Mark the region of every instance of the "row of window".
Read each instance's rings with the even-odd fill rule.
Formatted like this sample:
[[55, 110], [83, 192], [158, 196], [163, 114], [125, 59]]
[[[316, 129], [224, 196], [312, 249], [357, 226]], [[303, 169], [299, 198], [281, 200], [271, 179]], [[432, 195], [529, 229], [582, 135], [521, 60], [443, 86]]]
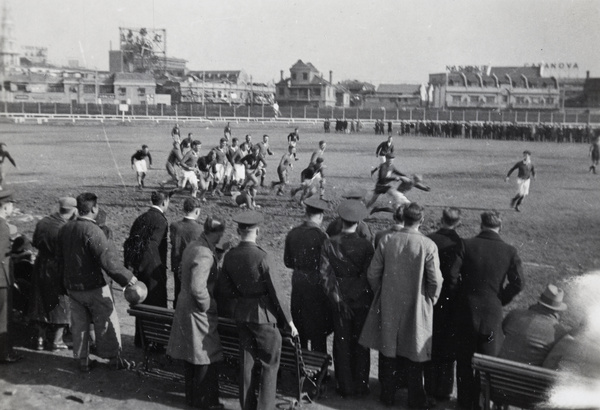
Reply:
[[[478, 96], [480, 95], [464, 97], [461, 95], [451, 95], [452, 102], [459, 104], [464, 102], [493, 104], [500, 103], [508, 103], [508, 96], [501, 96], [499, 101], [496, 96]], [[551, 97], [533, 97], [515, 96], [515, 104], [525, 105], [529, 104], [552, 105], [555, 103], [555, 98]]]
[[[552, 83], [543, 82], [540, 84], [534, 83], [530, 83], [528, 87], [524, 82], [517, 81], [513, 81], [512, 86], [516, 88], [544, 88], [553, 87]], [[464, 86], [464, 81], [455, 81], [449, 78], [448, 82], [448, 86]], [[496, 87], [496, 83], [493, 81], [483, 81], [483, 87]], [[467, 80], [467, 87], [472, 87], [470, 86], [479, 87], [481, 84], [477, 81], [474, 82]], [[510, 86], [510, 82], [505, 82], [499, 81], [500, 88], [503, 85]]]
[[[309, 73], [306, 72], [302, 73], [302, 79], [306, 81], [307, 79], [308, 81], [308, 74]], [[293, 80], [297, 80], [297, 73], [293, 72], [291, 75], [292, 79]]]
[[[43, 92], [45, 91], [49, 93], [65, 93], [65, 84], [60, 83], [48, 84], [47, 85], [44, 90], [33, 90], [31, 85], [23, 83], [18, 83], [15, 90], [14, 87], [15, 83], [11, 86], [4, 86], [8, 90], [13, 89], [14, 91], [27, 92]], [[98, 93], [103, 94], [112, 94], [115, 86], [109, 85], [98, 85]], [[96, 85], [92, 84], [83, 84], [83, 94], [96, 94]], [[138, 86], [137, 91], [138, 96], [146, 96], [146, 88]], [[118, 94], [124, 97], [127, 93], [127, 88], [123, 87], [118, 87]], [[77, 93], [77, 86], [69, 86], [69, 93]]]

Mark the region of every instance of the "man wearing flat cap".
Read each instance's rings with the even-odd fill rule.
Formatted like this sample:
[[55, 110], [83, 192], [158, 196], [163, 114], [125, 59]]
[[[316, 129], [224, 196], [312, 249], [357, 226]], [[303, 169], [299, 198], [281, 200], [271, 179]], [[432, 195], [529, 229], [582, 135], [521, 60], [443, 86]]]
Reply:
[[374, 253], [372, 243], [356, 234], [358, 223], [367, 215], [367, 209], [362, 202], [354, 200], [345, 200], [338, 207], [338, 213], [343, 223], [342, 232], [326, 240], [323, 246], [321, 256], [321, 273], [324, 288], [330, 299], [333, 307], [334, 339], [333, 352], [335, 372], [338, 393], [345, 397], [355, 395], [367, 395], [370, 391], [369, 387], [370, 353], [369, 349], [359, 345], [358, 340], [372, 301], [373, 295], [367, 279], [367, 271]]
[[540, 296], [536, 304], [531, 305], [528, 309], [520, 309], [511, 311], [505, 318], [502, 324], [505, 338], [499, 353], [498, 357], [535, 366], [542, 366], [547, 356], [557, 341], [561, 339], [567, 332], [559, 323], [561, 313], [567, 309], [567, 305], [563, 302], [564, 292], [555, 285], [549, 284]]
[[[354, 200], [361, 202], [363, 202], [365, 198], [366, 194], [366, 190], [359, 188], [351, 189], [343, 193], [342, 196], [343, 199]], [[370, 227], [364, 220], [360, 220], [358, 224], [356, 232], [359, 236], [364, 238], [371, 242], [372, 242], [374, 237]], [[338, 216], [333, 220], [330, 223], [327, 227], [326, 232], [329, 237], [332, 237], [338, 234], [342, 231], [343, 225], [342, 219]]]
[[2, 190], [0, 193], [0, 263], [2, 272], [0, 272], [0, 364], [6, 364], [13, 363], [23, 358], [14, 352], [9, 332], [12, 310], [12, 288], [15, 282], [13, 274], [10, 265], [10, 254], [11, 250], [10, 231], [8, 224], [6, 220], [13, 212], [13, 205], [14, 199], [12, 190]]
[[[124, 245], [125, 266], [132, 269], [135, 276], [147, 286], [149, 292], [143, 304], [167, 308], [167, 249], [168, 223], [165, 213], [169, 207], [172, 191], [154, 191], [151, 195], [152, 206], [135, 220], [130, 230], [130, 234]], [[135, 345], [140, 347], [142, 342], [136, 325]]]
[[35, 348], [43, 351], [45, 343], [50, 350], [60, 350], [68, 348], [63, 341], [64, 330], [70, 324], [70, 312], [69, 297], [65, 294], [62, 279], [58, 274], [56, 262], [56, 250], [58, 234], [61, 227], [77, 216], [77, 203], [75, 198], [69, 197], [59, 198], [59, 208], [57, 212], [43, 218], [37, 223], [33, 236], [32, 243], [34, 247], [38, 249], [38, 255], [35, 261], [32, 283], [32, 294], [29, 313], [30, 319], [37, 323], [38, 335]]
[[[293, 337], [298, 335], [283, 295], [282, 288], [278, 281], [278, 275], [271, 271], [267, 253], [256, 244], [260, 225], [263, 220], [263, 215], [255, 211], [246, 211], [233, 217], [233, 221], [238, 223], [239, 245], [231, 249], [224, 257], [222, 271], [223, 280], [220, 284], [224, 287], [223, 294], [236, 299], [236, 304], [233, 316], [239, 329], [240, 345], [240, 362], [242, 378], [240, 382], [240, 404], [243, 409], [275, 409], [276, 385], [280, 359], [282, 339], [278, 327], [284, 327], [290, 330]], [[259, 374], [253, 370], [255, 363], [259, 363], [261, 368]]]
[[79, 362], [79, 369], [83, 372], [89, 372], [92, 364], [89, 360], [90, 325], [93, 317], [93, 323], [98, 356], [109, 360], [110, 365], [114, 370], [131, 368], [131, 364], [121, 358], [121, 339], [119, 322], [111, 290], [106, 282], [103, 272], [123, 287], [133, 286], [138, 281], [125, 267], [117, 262], [119, 258], [115, 247], [96, 222], [99, 210], [96, 194], [84, 192], [77, 197], [78, 218], [68, 222], [60, 228], [57, 239], [56, 254], [59, 275], [63, 278], [65, 287], [70, 298], [73, 340], [73, 355]]
[[331, 307], [320, 283], [320, 267], [321, 249], [328, 236], [321, 228], [324, 211], [328, 209], [328, 203], [312, 196], [305, 201], [305, 219], [302, 224], [292, 229], [286, 237], [284, 251], [284, 263], [286, 267], [292, 269], [291, 313], [298, 330], [302, 347], [307, 349], [309, 341], [311, 350], [327, 353], [327, 336], [332, 330], [332, 318]]

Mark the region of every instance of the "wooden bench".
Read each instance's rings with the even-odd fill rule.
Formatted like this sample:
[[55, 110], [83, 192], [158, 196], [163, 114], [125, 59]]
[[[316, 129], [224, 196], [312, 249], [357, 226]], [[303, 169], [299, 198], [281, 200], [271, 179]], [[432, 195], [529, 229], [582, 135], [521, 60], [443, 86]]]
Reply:
[[497, 405], [510, 405], [525, 409], [533, 409], [548, 399], [548, 394], [557, 379], [557, 372], [539, 367], [476, 353], [472, 360], [472, 366], [480, 374], [481, 391], [484, 401], [484, 410], [490, 410], [490, 401]]
[[[328, 368], [331, 363], [331, 356], [323, 353], [301, 349], [297, 340], [293, 340], [289, 334], [282, 332], [283, 342], [280, 363], [280, 371], [290, 372], [294, 378], [295, 398], [299, 403], [305, 400], [309, 402], [319, 397], [325, 388], [324, 382], [328, 372]], [[156, 374], [177, 381], [183, 381], [182, 374], [175, 372], [168, 372], [152, 368], [153, 356], [157, 347], [165, 347], [168, 343], [173, 320], [174, 310], [141, 304], [129, 307], [128, 313], [137, 318], [144, 354], [143, 371], [149, 374]], [[219, 317], [218, 330], [221, 341], [225, 363], [232, 366], [239, 367], [239, 334], [237, 326], [233, 320]]]

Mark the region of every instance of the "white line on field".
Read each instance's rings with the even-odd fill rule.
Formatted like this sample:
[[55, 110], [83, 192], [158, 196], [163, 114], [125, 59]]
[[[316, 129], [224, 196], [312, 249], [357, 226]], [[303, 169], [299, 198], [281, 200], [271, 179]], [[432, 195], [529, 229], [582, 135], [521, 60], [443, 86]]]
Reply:
[[550, 268], [555, 269], [555, 267], [551, 265], [540, 264], [531, 262], [523, 262], [524, 266], [525, 265], [536, 267], [545, 268]]
[[102, 126], [106, 142], [110, 151], [111, 157], [112, 159], [118, 174], [121, 180], [123, 186], [126, 191], [127, 187], [124, 181], [124, 179], [121, 173], [115, 157], [110, 143], [106, 132], [104, 124]]
[[39, 180], [35, 179], [31, 180], [17, 181], [11, 181], [10, 184], [21, 184], [30, 183], [39, 182]]

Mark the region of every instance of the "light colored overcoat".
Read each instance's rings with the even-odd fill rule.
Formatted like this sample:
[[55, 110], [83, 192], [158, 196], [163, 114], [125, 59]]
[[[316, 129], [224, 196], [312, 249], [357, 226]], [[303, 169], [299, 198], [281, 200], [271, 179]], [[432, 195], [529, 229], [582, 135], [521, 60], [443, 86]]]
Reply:
[[213, 293], [218, 273], [217, 261], [214, 252], [214, 246], [208, 242], [203, 234], [200, 240], [192, 242], [186, 247], [182, 255], [181, 270], [181, 288], [174, 316], [173, 325], [167, 349], [167, 354], [176, 359], [180, 359], [196, 365], [205, 365], [217, 362], [222, 360], [222, 349], [220, 339], [217, 331], [218, 319], [217, 308]]
[[385, 236], [378, 245], [367, 274], [370, 285], [375, 293], [375, 297], [365, 324], [359, 341], [363, 346], [378, 350], [386, 357], [402, 356], [416, 362], [422, 362], [431, 360], [433, 317], [433, 307], [440, 295], [443, 279], [439, 266], [438, 250], [434, 242], [416, 230], [408, 228], [403, 228], [398, 232]]

